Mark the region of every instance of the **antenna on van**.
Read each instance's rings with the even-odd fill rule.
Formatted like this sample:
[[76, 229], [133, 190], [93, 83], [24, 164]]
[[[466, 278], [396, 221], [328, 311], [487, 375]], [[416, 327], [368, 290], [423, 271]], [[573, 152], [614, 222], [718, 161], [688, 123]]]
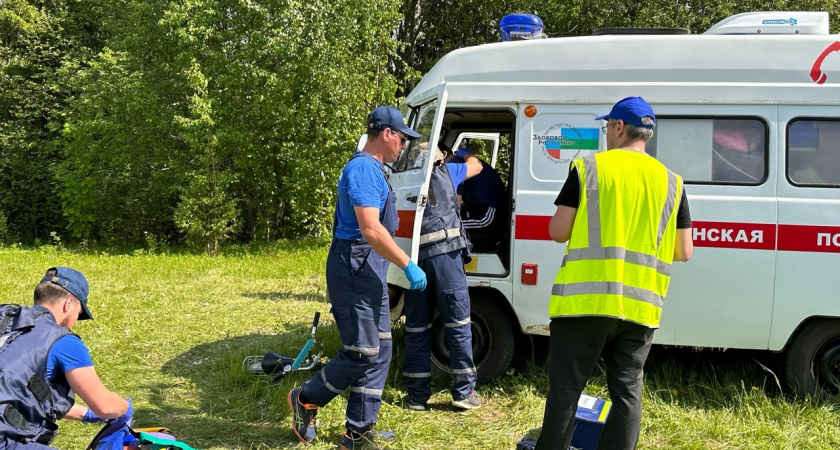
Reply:
[[503, 41], [542, 39], [547, 37], [543, 32], [543, 21], [537, 16], [532, 14], [518, 13], [514, 13], [504, 16], [498, 25], [500, 29]]

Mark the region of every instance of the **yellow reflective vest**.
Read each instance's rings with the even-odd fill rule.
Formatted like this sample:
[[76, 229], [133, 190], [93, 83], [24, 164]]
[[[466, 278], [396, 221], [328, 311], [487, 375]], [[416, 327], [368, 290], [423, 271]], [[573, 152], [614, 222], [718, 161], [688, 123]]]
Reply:
[[550, 317], [605, 316], [634, 322], [652, 328], [658, 328], [662, 308], [669, 284], [676, 237], [676, 218], [683, 187], [682, 179], [654, 158], [644, 153], [627, 150], [612, 150], [572, 161], [579, 175], [581, 198], [564, 258], [552, 289], [549, 310]]

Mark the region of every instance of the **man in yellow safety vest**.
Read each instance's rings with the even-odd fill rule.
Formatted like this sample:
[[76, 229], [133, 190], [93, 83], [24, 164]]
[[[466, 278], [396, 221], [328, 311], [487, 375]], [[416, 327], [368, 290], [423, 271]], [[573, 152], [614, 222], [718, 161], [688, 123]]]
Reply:
[[608, 121], [602, 130], [606, 135], [608, 151], [573, 160], [567, 179], [556, 201], [557, 209], [549, 224], [549, 235], [559, 243], [568, 242], [564, 259], [553, 286], [549, 306], [550, 322], [550, 384], [542, 430], [535, 450], [568, 449], [574, 429], [574, 419], [578, 399], [599, 358], [604, 359], [612, 407], [602, 434], [599, 449], [634, 449], [638, 443], [642, 401], [642, 369], [648, 355], [654, 331], [658, 326], [670, 279], [670, 267], [673, 260], [688, 261], [693, 249], [690, 214], [682, 179], [644, 151], [646, 144], [653, 134], [656, 118], [650, 105], [640, 97], [628, 97], [615, 104], [609, 114], [595, 118]]

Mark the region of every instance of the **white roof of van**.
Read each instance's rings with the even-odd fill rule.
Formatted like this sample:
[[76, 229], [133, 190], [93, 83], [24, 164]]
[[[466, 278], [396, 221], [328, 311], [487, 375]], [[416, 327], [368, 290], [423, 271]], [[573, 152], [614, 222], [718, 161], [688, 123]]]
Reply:
[[[704, 86], [711, 96], [716, 92], [715, 87], [736, 86], [747, 88], [762, 86], [808, 88], [808, 93], [786, 94], [811, 102], [840, 102], [840, 46], [840, 35], [602, 35], [494, 43], [459, 49], [444, 56], [424, 77], [406, 99], [406, 103], [415, 104], [426, 96], [425, 92], [446, 82], [450, 100], [475, 101], [505, 100], [514, 101], [548, 101], [573, 94], [559, 92], [561, 87], [589, 87], [574, 97], [586, 99], [591, 98], [597, 87], [631, 86], [667, 87], [674, 92], [687, 91], [686, 86]], [[812, 79], [812, 69], [822, 54], [825, 60], [817, 67], [825, 76], [821, 85]], [[615, 100], [615, 89], [605, 93], [605, 100]], [[684, 92], [683, 97], [699, 96], [697, 92]], [[750, 94], [739, 88], [737, 96]]]

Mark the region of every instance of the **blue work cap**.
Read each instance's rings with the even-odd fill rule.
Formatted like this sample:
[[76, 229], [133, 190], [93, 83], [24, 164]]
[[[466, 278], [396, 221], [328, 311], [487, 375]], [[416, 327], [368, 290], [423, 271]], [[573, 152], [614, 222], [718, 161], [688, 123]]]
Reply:
[[388, 128], [394, 131], [398, 131], [403, 133], [410, 139], [420, 138], [420, 134], [408, 127], [406, 123], [407, 122], [402, 113], [396, 108], [389, 106], [380, 106], [370, 112], [365, 123], [368, 129], [384, 129]]
[[[653, 111], [651, 107], [643, 98], [630, 96], [623, 99], [616, 103], [612, 108], [609, 114], [596, 117], [596, 120], [603, 120], [607, 119], [617, 120], [621, 120], [625, 123], [640, 127], [651, 129], [654, 127], [656, 119]], [[649, 116], [654, 122], [650, 124], [644, 124], [641, 119], [646, 116]]]
[[[87, 305], [88, 300], [89, 286], [88, 282], [82, 273], [74, 269], [66, 267], [54, 267], [49, 269], [40, 282], [48, 281], [61, 287], [79, 300], [82, 306], [82, 312], [79, 316], [79, 320], [89, 320], [93, 319], [92, 315]], [[51, 271], [55, 271], [55, 275], [50, 274]]]

